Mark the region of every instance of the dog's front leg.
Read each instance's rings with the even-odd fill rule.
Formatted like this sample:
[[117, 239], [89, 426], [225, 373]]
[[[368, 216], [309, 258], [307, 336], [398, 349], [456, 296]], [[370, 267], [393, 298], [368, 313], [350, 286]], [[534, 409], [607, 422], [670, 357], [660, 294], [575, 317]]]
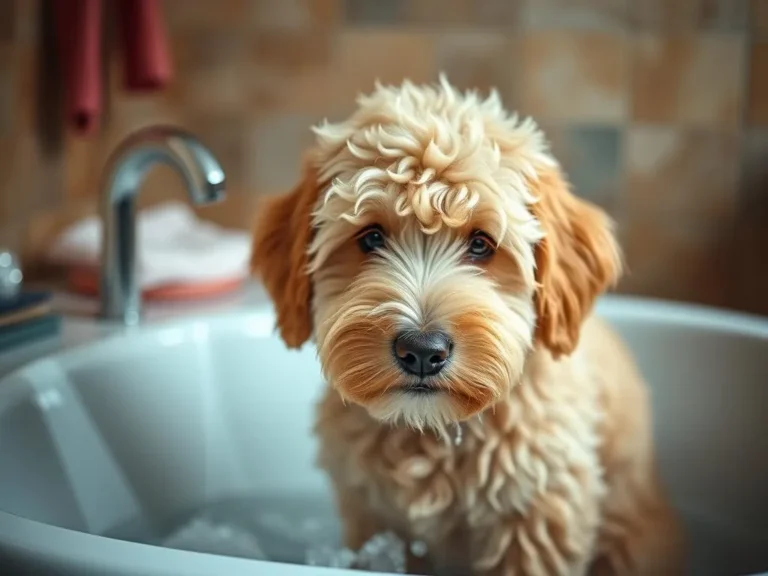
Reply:
[[370, 509], [365, 495], [361, 490], [338, 488], [337, 493], [337, 505], [342, 524], [344, 545], [351, 550], [356, 551], [375, 535], [386, 530], [374, 513]]
[[474, 529], [473, 534], [473, 576], [582, 576], [586, 574], [594, 553], [597, 537], [599, 517], [599, 498], [594, 490], [582, 490], [579, 497], [556, 492], [542, 494], [534, 500], [526, 512], [490, 520], [484, 529]]

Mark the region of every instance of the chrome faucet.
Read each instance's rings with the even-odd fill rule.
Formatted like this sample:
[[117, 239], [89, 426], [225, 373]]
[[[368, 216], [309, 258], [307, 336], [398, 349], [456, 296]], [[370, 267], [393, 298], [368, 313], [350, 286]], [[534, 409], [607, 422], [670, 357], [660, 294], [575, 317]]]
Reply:
[[225, 173], [212, 153], [193, 136], [182, 129], [166, 126], [151, 126], [139, 130], [128, 136], [111, 155], [108, 161], [102, 194], [102, 220], [103, 226], [101, 264], [101, 317], [128, 325], [138, 324], [141, 316], [141, 297], [136, 268], [136, 197], [147, 174], [157, 164], [166, 164], [176, 168], [184, 180], [191, 203], [201, 205], [217, 202], [225, 196]]

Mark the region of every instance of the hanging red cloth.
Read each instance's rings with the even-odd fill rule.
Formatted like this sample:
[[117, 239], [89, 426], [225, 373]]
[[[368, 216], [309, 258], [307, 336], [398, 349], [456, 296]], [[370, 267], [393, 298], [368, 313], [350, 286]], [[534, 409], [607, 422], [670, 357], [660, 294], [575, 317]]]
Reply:
[[[102, 0], [54, 0], [57, 34], [63, 72], [65, 96], [65, 121], [77, 134], [86, 135], [93, 133], [99, 125], [102, 112], [102, 21], [104, 12]], [[162, 90], [172, 79], [172, 70], [163, 20], [159, 0], [116, 0], [115, 16], [118, 20], [122, 49], [125, 89], [131, 91], [149, 91]]]
[[118, 14], [122, 32], [124, 62], [125, 86], [127, 90], [159, 90], [165, 87], [171, 80], [171, 65], [162, 16], [158, 0], [120, 0]]
[[100, 116], [102, 103], [101, 78], [101, 0], [55, 0], [56, 17], [58, 41], [63, 72], [64, 100], [66, 122], [78, 133], [89, 134], [96, 130]]

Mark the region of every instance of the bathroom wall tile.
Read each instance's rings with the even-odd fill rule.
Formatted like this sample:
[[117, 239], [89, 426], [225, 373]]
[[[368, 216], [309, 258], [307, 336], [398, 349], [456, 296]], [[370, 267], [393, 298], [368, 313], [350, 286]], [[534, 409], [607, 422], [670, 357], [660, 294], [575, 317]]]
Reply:
[[356, 96], [362, 91], [371, 91], [377, 78], [384, 83], [400, 83], [406, 77], [415, 82], [433, 81], [437, 79], [435, 67], [435, 42], [429, 33], [392, 31], [380, 29], [360, 30], [346, 30], [334, 35], [327, 63], [304, 67], [299, 71], [276, 65], [262, 62], [253, 67], [250, 77], [252, 97], [255, 105], [259, 111], [291, 112], [334, 117], [349, 113], [354, 108]]
[[475, 0], [408, 0], [407, 5], [407, 15], [409, 23], [423, 26], [448, 26], [456, 28], [484, 27], [489, 28], [508, 28], [513, 26], [517, 23], [520, 4], [523, 0], [484, 0], [479, 2]]
[[406, 78], [416, 83], [437, 81], [435, 46], [434, 38], [430, 33], [419, 32], [347, 30], [339, 33], [332, 63], [332, 89], [333, 99], [346, 107], [352, 106], [355, 98], [361, 91], [371, 91], [377, 79], [385, 84], [390, 83], [399, 84]]
[[345, 21], [348, 25], [355, 26], [376, 26], [397, 24], [403, 20], [405, 4], [403, 0], [388, 0], [383, 2], [380, 0], [345, 0], [344, 5], [344, 13]]
[[[10, 231], [8, 223], [12, 221], [12, 215], [10, 204], [11, 193], [9, 193], [12, 180], [13, 168], [13, 148], [15, 144], [15, 139], [8, 137], [0, 137], [0, 242], [7, 243], [11, 241], [16, 241], [15, 235], [15, 231]], [[7, 236], [2, 234], [7, 232]]]
[[322, 115], [333, 114], [342, 104], [334, 100], [334, 72], [328, 67], [320, 67], [302, 70], [298, 72], [271, 68], [258, 68], [254, 66], [253, 72], [248, 78], [250, 106], [245, 112], [252, 111], [259, 114], [274, 113], [278, 114], [295, 113], [309, 113]]
[[768, 269], [765, 265], [765, 248], [768, 244], [768, 227], [765, 222], [768, 218], [768, 129], [764, 128], [757, 129], [753, 128], [746, 132], [744, 140], [744, 163], [745, 171], [740, 192], [740, 208], [738, 215], [736, 230], [736, 242], [731, 254], [736, 263], [736, 272], [733, 279], [734, 291], [733, 306], [757, 314], [768, 315]]
[[264, 30], [256, 33], [251, 40], [250, 51], [249, 55], [252, 61], [260, 66], [265, 66], [288, 71], [297, 71], [327, 64], [331, 58], [332, 40], [329, 34], [322, 32], [292, 31], [278, 30], [269, 31]]
[[12, 176], [9, 185], [11, 190], [16, 191], [9, 200], [9, 212], [17, 221], [26, 222], [36, 213], [59, 206], [62, 200], [63, 192], [61, 185], [64, 173], [64, 162], [62, 157], [54, 158], [43, 158], [38, 140], [33, 133], [27, 133], [16, 137], [13, 152]]
[[326, 30], [338, 23], [341, 0], [248, 0], [247, 4], [250, 14], [250, 20], [253, 26], [260, 30]]
[[749, 18], [749, 20], [753, 34], [760, 39], [768, 39], [768, 0], [751, 0], [751, 12]]
[[674, 126], [635, 126], [629, 129], [627, 144], [628, 182], [627, 213], [631, 218], [654, 217], [668, 225], [678, 225], [685, 222], [712, 225], [732, 216], [736, 208], [740, 158], [739, 136], [699, 130], [688, 130]]
[[0, 45], [6, 44], [10, 44], [14, 41], [15, 35], [15, 30], [17, 11], [17, 0], [5, 0], [4, 2], [0, 2]]
[[193, 207], [198, 217], [215, 223], [226, 228], [248, 230], [252, 229], [262, 197], [248, 193], [238, 188], [234, 189], [228, 186], [226, 201], [206, 206]]
[[676, 32], [694, 30], [697, 26], [700, 10], [700, 0], [632, 0], [630, 4], [630, 22], [634, 29], [658, 32]]
[[668, 299], [689, 301], [716, 306], [727, 306], [732, 300], [733, 261], [739, 162], [738, 137], [671, 126], [636, 126], [631, 128], [627, 138], [628, 186], [622, 240], [628, 270], [620, 286], [621, 292]]
[[[765, 200], [768, 189], [768, 128], [752, 128], [745, 131], [743, 138], [743, 174], [740, 193], [740, 202], [742, 210], [754, 212], [754, 208], [768, 209], [768, 205]], [[768, 210], [763, 213], [768, 218]]]
[[514, 59], [510, 60], [509, 54], [516, 52], [514, 40], [500, 33], [477, 30], [478, 31], [451, 31], [439, 35], [436, 40], [436, 69], [445, 73], [449, 81], [461, 89], [478, 89], [485, 95], [493, 88], [497, 88], [506, 106], [512, 106], [512, 99], [509, 90], [513, 79]]
[[524, 0], [520, 20], [522, 26], [528, 28], [547, 29], [547, 28], [604, 30], [608, 28], [623, 28], [627, 22], [629, 0]]
[[626, 265], [624, 275], [619, 286], [619, 292], [658, 298], [699, 303], [714, 306], [727, 306], [730, 300], [732, 272], [732, 227], [724, 222], [719, 226], [689, 226], [682, 213], [676, 222], [645, 216], [633, 215], [625, 225], [622, 241]]
[[248, 52], [247, 33], [240, 31], [231, 31], [212, 28], [185, 32], [175, 35], [173, 42], [176, 71], [176, 80], [167, 92], [179, 100], [181, 104], [195, 110], [226, 110], [241, 109], [247, 99], [247, 77], [245, 67]]
[[13, 34], [15, 43], [28, 46], [37, 43], [40, 35], [40, 30], [41, 0], [10, 0], [15, 4], [14, 9], [14, 30]]
[[[303, 0], [307, 5], [310, 13], [312, 26], [312, 30], [328, 30], [332, 28], [337, 28], [341, 23], [343, 11], [342, 0]], [[282, 2], [282, 0], [268, 0], [272, 2]]]
[[749, 0], [643, 0], [631, 2], [630, 21], [636, 29], [653, 32], [672, 33], [699, 30], [717, 30], [726, 31], [743, 30], [747, 24], [749, 8]]
[[93, 197], [98, 195], [98, 191], [101, 184], [101, 171], [108, 152], [113, 149], [113, 142], [119, 141], [116, 137], [108, 144], [105, 139], [92, 140], [66, 135], [64, 143], [66, 158], [63, 183], [64, 196], [68, 199]]
[[39, 80], [37, 73], [37, 54], [34, 46], [22, 46], [16, 45], [12, 53], [11, 59], [14, 77], [14, 120], [15, 128], [19, 137], [24, 132], [33, 132], [37, 121], [37, 95]]
[[609, 122], [621, 120], [625, 117], [627, 92], [626, 41], [622, 35], [595, 33], [534, 32], [526, 34], [521, 38], [519, 60], [519, 75], [516, 82], [520, 95], [520, 104], [523, 111], [543, 120], [566, 120], [584, 122]]
[[15, 106], [15, 70], [13, 64], [13, 49], [8, 47], [0, 46], [0, 138], [6, 138], [10, 136], [14, 125], [14, 117], [16, 113]]
[[242, 28], [248, 25], [248, 4], [253, 0], [217, 0], [214, 4], [207, 0], [163, 0], [162, 5], [163, 17], [169, 29], [174, 32], [198, 29], [227, 29]]
[[747, 27], [749, 12], [749, 0], [699, 0], [700, 4], [699, 7], [698, 24], [700, 29], [730, 31], [738, 31], [743, 30]]
[[[123, 92], [116, 92], [112, 107], [112, 116], [109, 124], [99, 139], [84, 139], [87, 143], [99, 142], [101, 150], [100, 154], [104, 159], [120, 141], [130, 133], [141, 128], [154, 124], [179, 124], [183, 122], [185, 114], [194, 114], [180, 103], [169, 98], [162, 99], [146, 95], [130, 95]], [[72, 140], [79, 140], [76, 136]], [[212, 110], [205, 113], [214, 113]], [[200, 134], [201, 138], [206, 135]]]
[[314, 141], [314, 135], [311, 131], [311, 127], [319, 123], [320, 117], [300, 114], [290, 115], [272, 115], [252, 119], [247, 126], [245, 190], [251, 195], [261, 195], [286, 192], [299, 182], [301, 175], [301, 163], [304, 152]]
[[633, 44], [633, 97], [632, 116], [637, 122], [674, 123], [713, 128], [735, 128], [739, 125], [743, 98], [743, 62], [744, 40], [740, 37], [707, 35], [663, 37], [648, 35], [643, 35], [636, 38]]
[[749, 87], [747, 119], [750, 124], [764, 126], [768, 125], [768, 42], [757, 42], [751, 46], [749, 78]]
[[622, 129], [620, 125], [589, 125], [549, 123], [539, 123], [549, 144], [551, 152], [560, 164], [575, 194], [600, 206], [616, 218], [621, 207], [623, 166], [623, 156]]
[[335, 50], [336, 38], [325, 31], [294, 31], [264, 30], [258, 32], [252, 40], [249, 50], [249, 61], [244, 75], [252, 109], [259, 112], [273, 111], [278, 112], [331, 113], [333, 105], [331, 90], [334, 80], [332, 66]]
[[559, 158], [576, 194], [593, 202], [613, 213], [617, 211], [620, 191], [622, 171], [622, 140], [621, 131], [618, 126], [570, 126], [563, 129], [563, 155]]

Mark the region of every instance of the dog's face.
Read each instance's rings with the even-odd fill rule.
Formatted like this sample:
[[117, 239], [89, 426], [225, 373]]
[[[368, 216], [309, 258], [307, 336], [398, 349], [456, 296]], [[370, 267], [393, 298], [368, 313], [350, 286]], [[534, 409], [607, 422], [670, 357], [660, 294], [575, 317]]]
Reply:
[[580, 324], [595, 298], [619, 274], [618, 253], [605, 214], [572, 196], [534, 123], [507, 116], [494, 94], [486, 100], [455, 91], [443, 81], [439, 87], [405, 85], [395, 88], [378, 87], [371, 96], [360, 99], [358, 111], [345, 124], [320, 126], [301, 185], [290, 195], [274, 200], [261, 212], [254, 240], [253, 264], [276, 303], [282, 336], [290, 346], [299, 346], [314, 334], [325, 375], [343, 398], [366, 407], [378, 419], [400, 421], [419, 428], [463, 420], [488, 408], [520, 380], [528, 353], [537, 342], [559, 355], [570, 352], [577, 342]]

